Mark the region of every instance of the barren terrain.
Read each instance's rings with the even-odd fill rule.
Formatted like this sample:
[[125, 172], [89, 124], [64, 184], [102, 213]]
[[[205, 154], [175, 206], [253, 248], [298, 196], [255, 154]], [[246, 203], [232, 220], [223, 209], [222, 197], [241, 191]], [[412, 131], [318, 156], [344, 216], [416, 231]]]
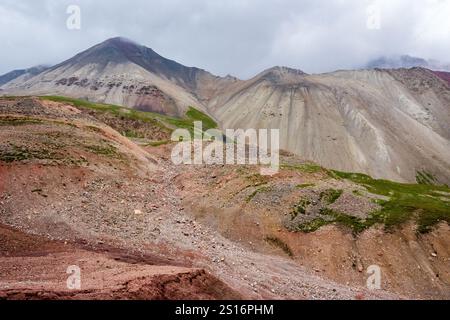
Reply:
[[[220, 299], [235, 298], [260, 299], [441, 299], [450, 297], [449, 188], [421, 185], [380, 184], [378, 180], [331, 171], [286, 152], [282, 156], [282, 170], [272, 177], [260, 176], [257, 166], [174, 166], [170, 159], [172, 144], [163, 141], [159, 144], [152, 143], [152, 137], [128, 138], [112, 128], [121, 129], [120, 117], [111, 121], [111, 114], [92, 113], [69, 102], [54, 102], [42, 98], [1, 98], [0, 111], [0, 293], [3, 298], [176, 299], [183, 298]], [[69, 264], [81, 267], [82, 291], [69, 290], [65, 286]], [[381, 290], [367, 290], [367, 267], [378, 264], [383, 272]], [[157, 136], [154, 140], [165, 139], [165, 129], [154, 122], [138, 121], [136, 125], [144, 133]], [[402, 198], [410, 196], [429, 200], [418, 203], [411, 202], [401, 215], [392, 206], [403, 208]]]

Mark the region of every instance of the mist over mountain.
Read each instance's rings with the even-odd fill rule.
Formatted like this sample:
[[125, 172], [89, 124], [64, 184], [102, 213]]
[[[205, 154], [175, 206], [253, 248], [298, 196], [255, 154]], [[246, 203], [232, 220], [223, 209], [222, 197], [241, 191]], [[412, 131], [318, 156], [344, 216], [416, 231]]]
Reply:
[[402, 55], [398, 56], [386, 57], [381, 57], [377, 59], [370, 61], [366, 66], [366, 68], [371, 69], [378, 68], [387, 69], [406, 68], [421, 67], [433, 70], [440, 71], [450, 71], [450, 65], [439, 61], [433, 60], [428, 60], [421, 58], [411, 56], [407, 55]]

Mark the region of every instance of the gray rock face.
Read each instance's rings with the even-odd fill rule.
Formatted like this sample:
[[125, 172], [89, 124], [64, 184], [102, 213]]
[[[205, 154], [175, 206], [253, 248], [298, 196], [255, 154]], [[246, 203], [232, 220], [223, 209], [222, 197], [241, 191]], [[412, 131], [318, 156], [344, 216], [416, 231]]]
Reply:
[[217, 77], [201, 69], [186, 67], [174, 61], [163, 58], [152, 50], [122, 38], [113, 38], [91, 48], [66, 61], [33, 76], [21, 74], [0, 86], [1, 94], [20, 95], [61, 95], [120, 105], [172, 115], [183, 116], [188, 106], [194, 106], [214, 117], [223, 128], [280, 128], [280, 143], [282, 148], [327, 167], [347, 171], [367, 173], [375, 177], [403, 181], [414, 182], [417, 172], [428, 172], [441, 182], [450, 183], [450, 93], [449, 84], [434, 73], [424, 68], [347, 71], [340, 71], [324, 74], [308, 75], [299, 70], [283, 67], [274, 67], [263, 72], [251, 79], [243, 81], [232, 77]]
[[323, 166], [345, 171], [367, 173], [375, 177], [403, 181], [414, 182], [418, 171], [428, 171], [442, 182], [448, 183], [450, 179], [450, 93], [448, 85], [426, 69], [392, 70], [341, 71], [327, 74], [313, 75], [300, 74], [291, 72], [281, 77], [278, 71], [269, 70], [247, 81], [239, 82], [223, 94], [210, 101], [208, 108], [224, 128], [280, 128], [280, 144], [282, 148], [319, 163]]

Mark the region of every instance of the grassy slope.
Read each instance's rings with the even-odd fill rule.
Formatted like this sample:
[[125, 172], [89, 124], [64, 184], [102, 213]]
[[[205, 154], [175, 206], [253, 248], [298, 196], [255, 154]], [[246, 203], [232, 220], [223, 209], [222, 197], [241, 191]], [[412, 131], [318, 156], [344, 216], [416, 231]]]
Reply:
[[143, 121], [153, 125], [156, 125], [171, 131], [178, 128], [188, 129], [192, 134], [194, 126], [194, 121], [202, 121], [204, 131], [211, 128], [217, 128], [217, 123], [207, 115], [198, 110], [190, 106], [184, 118], [179, 118], [171, 117], [156, 113], [150, 112], [146, 112], [120, 106], [107, 104], [95, 103], [84, 100], [57, 96], [42, 96], [41, 99], [71, 104], [80, 108], [84, 108], [101, 112], [107, 112], [119, 116], [135, 120]]

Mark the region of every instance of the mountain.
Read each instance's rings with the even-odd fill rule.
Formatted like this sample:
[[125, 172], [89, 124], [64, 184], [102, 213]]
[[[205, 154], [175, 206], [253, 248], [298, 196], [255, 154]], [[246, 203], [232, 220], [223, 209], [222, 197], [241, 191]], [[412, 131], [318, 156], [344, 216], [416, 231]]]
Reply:
[[366, 66], [367, 69], [373, 69], [377, 68], [384, 69], [409, 68], [417, 67], [421, 67], [433, 70], [444, 71], [450, 71], [450, 64], [446, 64], [435, 60], [426, 60], [422, 58], [414, 57], [407, 55], [400, 55], [402, 56], [383, 57], [370, 61]]
[[30, 68], [26, 69], [24, 69], [14, 70], [5, 74], [0, 76], [0, 86], [1, 86], [16, 79], [20, 77], [22, 82], [23, 81], [30, 78], [35, 76], [43, 72], [49, 68], [48, 66], [41, 65]]
[[112, 38], [89, 49], [59, 64], [48, 69], [34, 77], [25, 79], [18, 77], [4, 84], [2, 89], [11, 94], [23, 94], [44, 95], [48, 94], [61, 95], [120, 105], [125, 105], [146, 111], [153, 111], [173, 115], [183, 115], [188, 106], [195, 105], [201, 108], [203, 104], [198, 101], [208, 94], [208, 90], [196, 91], [200, 83], [222, 80], [199, 68], [186, 67], [174, 61], [164, 58], [149, 48], [137, 44], [130, 40], [123, 38]]
[[405, 56], [396, 61], [385, 59], [372, 63], [371, 67], [384, 68], [308, 75], [302, 71], [286, 67], [274, 67], [264, 71], [249, 80], [240, 80], [231, 76], [219, 77], [199, 68], [187, 67], [161, 56], [151, 49], [122, 38], [112, 38], [32, 77], [19, 76], [0, 86], [1, 93], [11, 95], [62, 95], [94, 101], [122, 105], [146, 111], [151, 111], [183, 117], [189, 106], [194, 106], [217, 120], [221, 128], [280, 128], [280, 144], [282, 148], [327, 167], [345, 171], [367, 173], [374, 177], [414, 183], [420, 174], [426, 173], [443, 183], [450, 184], [450, 90], [447, 74], [433, 72], [425, 68], [383, 69], [398, 63], [408, 66], [423, 64], [424, 60]]
[[437, 71], [433, 71], [434, 74], [437, 75], [437, 76], [445, 81], [450, 85], [450, 72]]
[[263, 72], [250, 80], [237, 83], [226, 92], [209, 103], [208, 110], [218, 119], [222, 128], [280, 128], [280, 147], [325, 166], [351, 172], [363, 172], [379, 178], [388, 178], [401, 181], [415, 181], [418, 172], [427, 171], [441, 181], [448, 183], [450, 179], [450, 91], [448, 85], [428, 70], [419, 68], [413, 69], [349, 71], [342, 71], [317, 75], [308, 75], [298, 71], [275, 68]]

